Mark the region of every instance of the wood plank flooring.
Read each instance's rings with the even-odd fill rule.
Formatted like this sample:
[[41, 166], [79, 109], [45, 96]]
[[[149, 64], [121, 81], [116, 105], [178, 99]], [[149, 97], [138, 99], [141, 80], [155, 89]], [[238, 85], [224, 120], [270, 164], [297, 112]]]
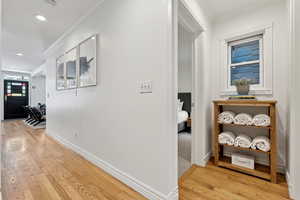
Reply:
[[261, 179], [236, 172], [226, 169], [214, 166], [214, 165], [210, 163], [204, 168], [193, 165], [179, 180], [179, 191], [180, 199], [189, 200], [195, 200], [193, 199], [202, 200], [285, 200], [289, 199], [288, 188], [286, 182], [282, 176], [278, 175], [278, 184], [274, 184], [270, 182]]
[[[57, 142], [45, 135], [44, 130], [34, 130], [24, 125], [22, 121], [7, 121], [1, 124], [2, 152], [2, 186], [3, 200], [112, 200], [143, 200], [145, 198], [81, 157], [77, 154], [57, 143]], [[182, 176], [179, 182], [180, 199], [189, 200], [244, 200], [248, 199], [263, 200], [283, 200], [288, 199], [287, 185], [284, 181], [277, 185], [252, 177], [213, 166], [209, 164], [206, 168], [194, 166]]]
[[2, 143], [2, 181], [3, 200], [134, 200], [141, 200], [146, 199], [133, 190], [123, 184], [89, 162], [77, 154], [59, 144], [48, 136], [44, 134], [44, 130], [34, 130], [24, 125], [22, 121], [8, 121], [1, 124]]

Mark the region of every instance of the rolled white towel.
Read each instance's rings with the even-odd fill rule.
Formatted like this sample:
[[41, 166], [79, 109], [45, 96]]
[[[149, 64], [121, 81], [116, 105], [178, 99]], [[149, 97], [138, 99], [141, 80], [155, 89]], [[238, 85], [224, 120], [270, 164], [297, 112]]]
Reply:
[[253, 119], [253, 124], [256, 126], [269, 126], [271, 122], [271, 120], [269, 116], [265, 114], [260, 114], [256, 115]]
[[271, 147], [271, 143], [269, 138], [265, 136], [257, 136], [257, 138], [256, 136], [252, 142], [251, 147], [253, 149], [259, 149], [259, 150], [267, 152], [270, 151]]
[[237, 136], [234, 143], [234, 146], [239, 147], [246, 148], [250, 148], [252, 143], [252, 141], [251, 137], [250, 137], [246, 135], [242, 134], [238, 136]]
[[229, 132], [221, 132], [223, 133], [219, 134], [218, 139], [220, 144], [222, 144], [233, 145], [236, 137], [234, 134], [235, 133]]
[[235, 115], [235, 113], [230, 111], [225, 111], [223, 112], [218, 115], [218, 123], [230, 124], [233, 123]]
[[252, 125], [253, 121], [252, 117], [251, 116], [251, 115], [244, 113], [239, 113], [241, 114], [236, 115], [234, 119], [234, 123], [240, 125]]

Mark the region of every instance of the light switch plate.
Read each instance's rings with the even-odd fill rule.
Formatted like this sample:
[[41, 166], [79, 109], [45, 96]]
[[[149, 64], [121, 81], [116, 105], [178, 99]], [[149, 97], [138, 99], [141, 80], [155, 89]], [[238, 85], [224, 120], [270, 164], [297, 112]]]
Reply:
[[148, 93], [152, 93], [152, 81], [142, 81], [140, 85], [140, 93], [143, 94]]

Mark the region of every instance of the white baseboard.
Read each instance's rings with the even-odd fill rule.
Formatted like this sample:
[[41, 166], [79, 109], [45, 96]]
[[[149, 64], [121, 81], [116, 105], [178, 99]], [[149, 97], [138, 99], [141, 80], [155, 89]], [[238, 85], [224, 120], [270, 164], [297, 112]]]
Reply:
[[99, 158], [93, 154], [68, 141], [57, 135], [50, 134], [48, 133], [49, 136], [53, 138], [60, 143], [69, 148], [75, 152], [79, 154], [89, 161], [105, 171], [106, 172], [122, 182], [141, 194], [142, 195], [149, 199], [154, 200], [178, 200], [178, 187], [177, 187], [171, 192], [167, 195], [165, 195], [140, 181], [116, 168], [110, 164]]
[[286, 175], [286, 179], [288, 186], [289, 194], [290, 198], [295, 199], [294, 193], [293, 190], [293, 184], [291, 180], [289, 172], [287, 170]]
[[211, 157], [212, 152], [208, 152], [202, 160], [203, 164], [202, 166], [206, 166]]
[[176, 187], [173, 191], [168, 194], [170, 195], [167, 195], [167, 200], [178, 200], [179, 198], [179, 194], [178, 187]]

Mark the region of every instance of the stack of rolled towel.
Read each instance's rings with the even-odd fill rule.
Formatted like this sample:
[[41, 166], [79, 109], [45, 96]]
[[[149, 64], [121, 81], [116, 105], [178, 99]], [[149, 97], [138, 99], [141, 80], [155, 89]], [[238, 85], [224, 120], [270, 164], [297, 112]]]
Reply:
[[256, 149], [266, 152], [270, 151], [271, 147], [271, 143], [269, 138], [265, 136], [257, 136], [252, 142], [251, 147], [252, 149]]
[[234, 112], [229, 111], [225, 111], [221, 113], [218, 116], [218, 123], [229, 124], [233, 123], [234, 122], [235, 114]]
[[265, 127], [270, 125], [271, 121], [269, 116], [265, 114], [260, 114], [256, 115], [253, 119], [253, 124], [256, 126], [263, 126]]
[[252, 143], [252, 141], [251, 137], [250, 137], [246, 135], [242, 134], [237, 137], [236, 138], [234, 144], [235, 147], [250, 148]]
[[271, 148], [271, 144], [269, 138], [264, 136], [259, 136], [255, 137], [252, 141], [252, 138], [244, 134], [241, 134], [236, 137], [234, 133], [227, 131], [228, 132], [223, 132], [218, 136], [218, 140], [220, 144], [224, 144], [237, 147], [248, 148], [256, 149], [267, 152], [270, 151]]
[[248, 114], [244, 113], [241, 113], [237, 115], [236, 116], [234, 119], [234, 123], [240, 125], [251, 125], [253, 124], [252, 120], [253, 122], [252, 116]]
[[249, 125], [247, 126], [253, 125], [258, 126], [262, 126], [267, 127], [265, 126], [270, 126], [271, 120], [269, 116], [265, 114], [261, 114], [255, 115], [252, 119], [252, 116], [248, 114], [244, 113], [237, 114], [237, 116], [234, 112], [228, 111], [224, 111], [218, 115], [218, 123], [225, 124], [229, 124], [233, 123], [239, 125]]
[[236, 136], [235, 137], [234, 133], [230, 132], [224, 132], [220, 134], [219, 133], [218, 139], [220, 144], [234, 145], [235, 140]]

